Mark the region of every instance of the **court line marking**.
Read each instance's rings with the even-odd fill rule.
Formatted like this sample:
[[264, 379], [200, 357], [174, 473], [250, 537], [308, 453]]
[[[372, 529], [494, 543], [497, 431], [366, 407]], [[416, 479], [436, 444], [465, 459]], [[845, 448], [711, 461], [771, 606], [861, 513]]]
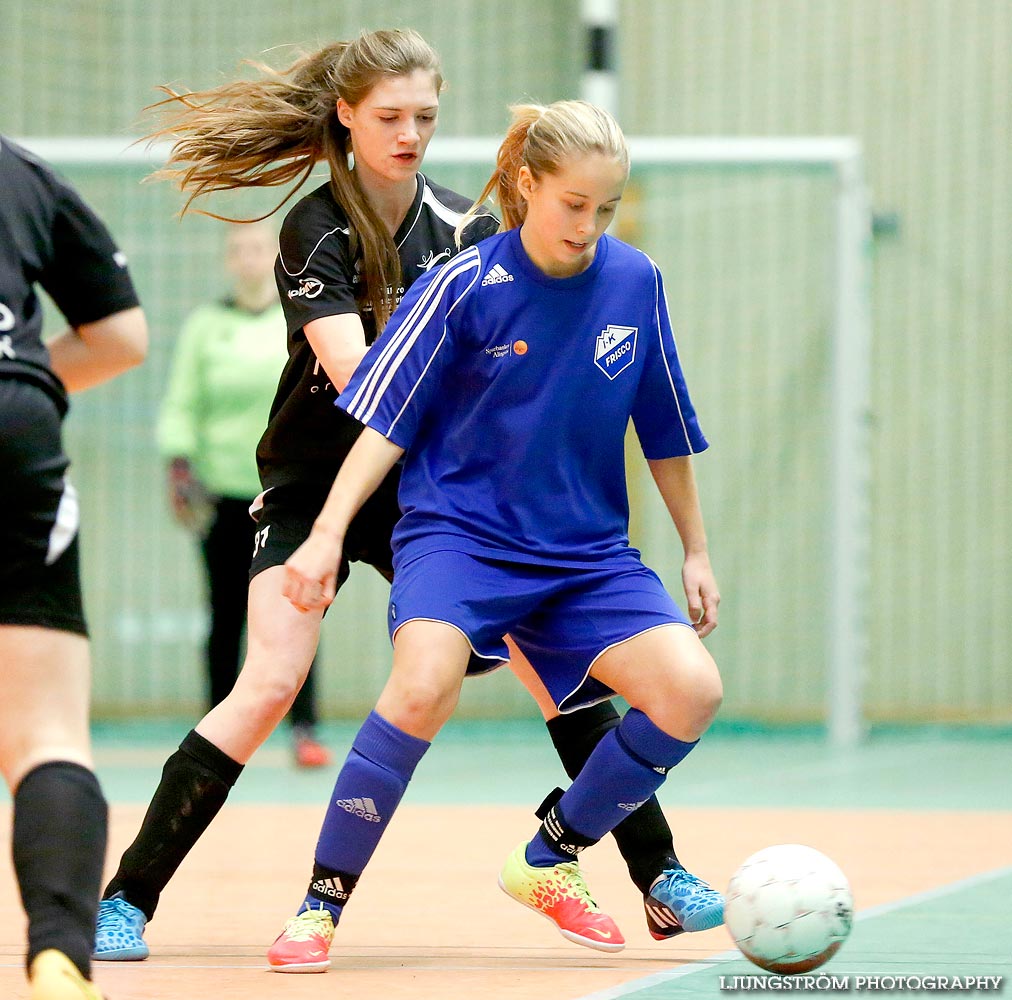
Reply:
[[[1012, 875], [1012, 865], [977, 874], [897, 900], [875, 906], [858, 912], [855, 916], [855, 921], [862, 921], [882, 916], [912, 906], [927, 902], [992, 881]], [[702, 964], [693, 963], [682, 968], [653, 974], [642, 979], [636, 980], [577, 998], [577, 1000], [612, 1000], [633, 995], [647, 989], [685, 977], [743, 957], [737, 949], [730, 949], [713, 956]]]

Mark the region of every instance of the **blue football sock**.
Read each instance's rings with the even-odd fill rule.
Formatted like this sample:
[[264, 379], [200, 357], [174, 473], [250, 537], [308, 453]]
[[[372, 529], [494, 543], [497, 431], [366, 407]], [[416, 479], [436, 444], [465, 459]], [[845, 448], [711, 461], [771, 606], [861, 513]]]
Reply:
[[[557, 813], [564, 818], [565, 825], [586, 841], [598, 841], [645, 801], [663, 784], [668, 770], [682, 760], [698, 742], [686, 743], [664, 733], [641, 711], [630, 708], [618, 727], [607, 733], [600, 741], [579, 774], [557, 804]], [[547, 867], [573, 860], [572, 855], [559, 849], [542, 827], [528, 846], [525, 857], [529, 865]]]
[[[371, 857], [399, 803], [418, 763], [430, 744], [399, 729], [373, 711], [364, 722], [338, 775], [316, 847], [314, 877], [303, 906], [319, 910], [321, 904], [330, 911], [336, 923], [349, 893]], [[346, 877], [343, 891], [341, 875]]]

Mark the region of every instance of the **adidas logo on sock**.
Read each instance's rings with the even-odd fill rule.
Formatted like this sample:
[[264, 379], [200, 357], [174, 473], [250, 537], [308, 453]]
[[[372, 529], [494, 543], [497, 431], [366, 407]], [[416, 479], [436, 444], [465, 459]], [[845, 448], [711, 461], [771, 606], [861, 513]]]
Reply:
[[335, 804], [349, 813], [367, 821], [376, 823], [381, 822], [382, 818], [379, 814], [374, 802], [371, 798], [359, 798], [355, 798], [335, 800]]
[[316, 893], [322, 896], [326, 896], [341, 902], [345, 902], [349, 894], [344, 888], [340, 879], [332, 878], [327, 878], [314, 881], [311, 885], [311, 890]]
[[641, 802], [625, 803], [618, 803], [618, 808], [631, 813], [634, 812], [641, 807], [644, 803], [642, 800]]
[[547, 814], [543, 822], [543, 830], [554, 847], [558, 850], [575, 857], [588, 845], [565, 842], [563, 839], [568, 832], [559, 821], [555, 806]]
[[481, 287], [488, 285], [498, 284], [515, 281], [513, 275], [508, 272], [500, 265], [496, 262], [481, 281]]

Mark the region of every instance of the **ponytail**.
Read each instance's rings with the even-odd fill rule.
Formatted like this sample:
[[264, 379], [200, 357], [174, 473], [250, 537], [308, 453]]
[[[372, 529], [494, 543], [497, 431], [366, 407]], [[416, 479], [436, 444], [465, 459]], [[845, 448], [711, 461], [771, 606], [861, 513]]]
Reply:
[[612, 156], [628, 170], [629, 154], [625, 138], [615, 119], [603, 109], [583, 101], [557, 101], [551, 105], [521, 104], [511, 106], [512, 122], [499, 148], [496, 167], [481, 193], [457, 227], [456, 234], [459, 246], [463, 229], [478, 212], [485, 200], [494, 194], [501, 213], [500, 232], [521, 226], [527, 214], [527, 201], [518, 193], [517, 180], [521, 166], [527, 166], [535, 178], [558, 172], [567, 157], [595, 153]]
[[498, 150], [495, 169], [474, 203], [467, 211], [455, 230], [456, 245], [461, 246], [463, 229], [480, 213], [486, 200], [492, 197], [499, 207], [501, 221], [498, 232], [520, 227], [526, 216], [527, 204], [517, 190], [517, 179], [520, 167], [525, 163], [524, 150], [530, 128], [546, 110], [540, 105], [513, 105], [510, 109], [513, 116], [513, 121]]

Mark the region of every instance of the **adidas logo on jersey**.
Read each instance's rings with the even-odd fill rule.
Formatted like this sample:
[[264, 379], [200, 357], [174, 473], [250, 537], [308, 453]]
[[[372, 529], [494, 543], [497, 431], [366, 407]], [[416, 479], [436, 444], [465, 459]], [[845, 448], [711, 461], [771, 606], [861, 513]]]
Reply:
[[481, 287], [488, 285], [498, 284], [515, 281], [513, 275], [508, 272], [500, 265], [496, 262], [481, 281]]
[[382, 817], [378, 813], [374, 801], [370, 798], [357, 798], [335, 800], [335, 804], [356, 817], [375, 823], [381, 822]]

